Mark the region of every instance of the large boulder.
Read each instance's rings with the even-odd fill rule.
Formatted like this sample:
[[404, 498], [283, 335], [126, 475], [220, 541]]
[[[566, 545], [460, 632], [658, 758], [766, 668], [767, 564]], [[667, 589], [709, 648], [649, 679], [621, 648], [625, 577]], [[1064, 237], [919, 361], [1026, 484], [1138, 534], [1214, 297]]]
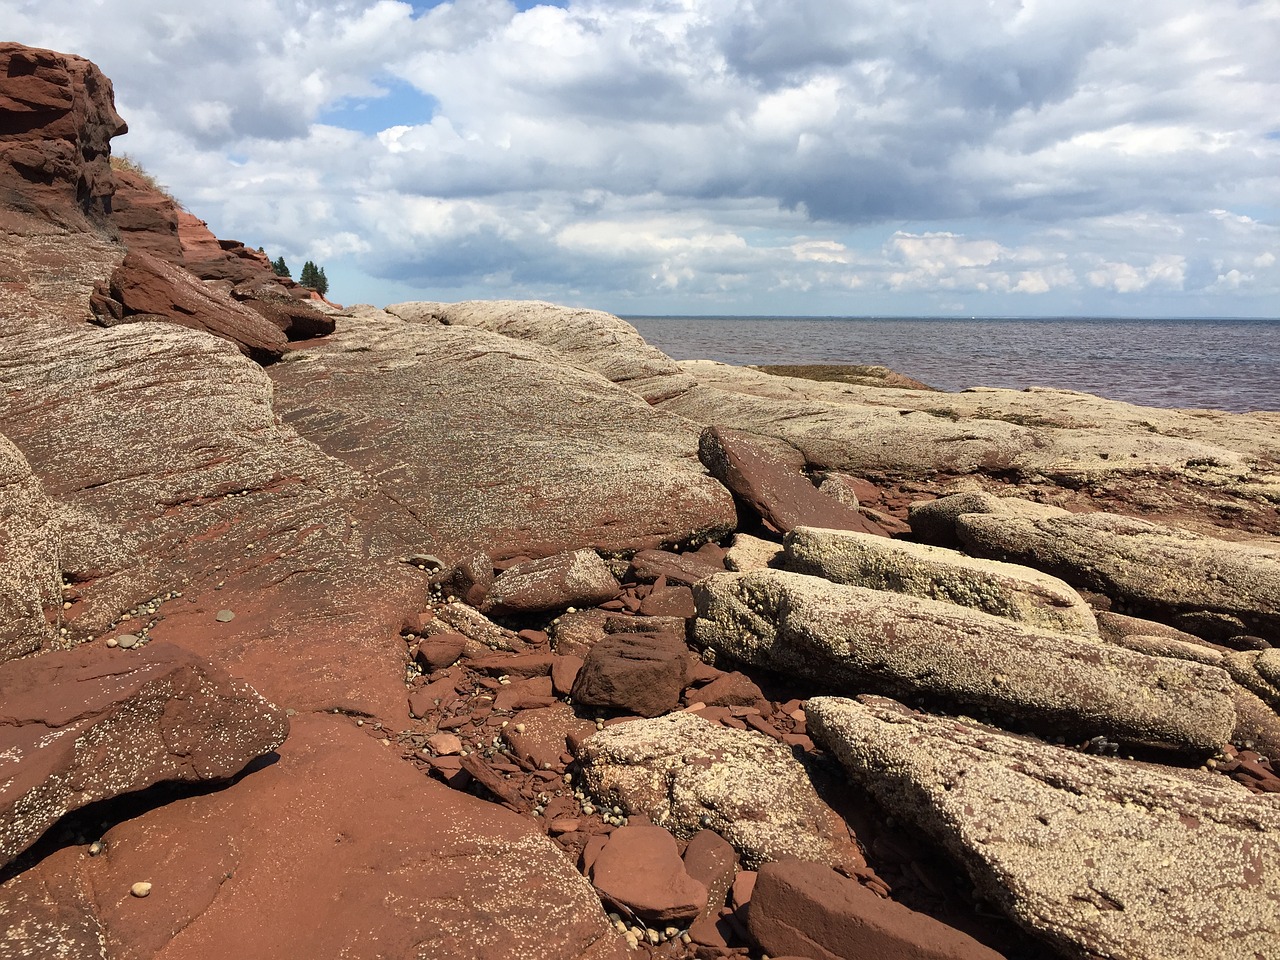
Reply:
[[953, 550], [853, 532], [802, 527], [790, 532], [785, 539], [787, 569], [841, 583], [952, 603], [1033, 626], [1086, 637], [1098, 637], [1098, 627], [1093, 613], [1081, 596], [1063, 581], [1027, 567], [975, 558]]
[[1251, 633], [1280, 638], [1280, 547], [1272, 543], [1233, 543], [1130, 517], [1095, 512], [1034, 518], [989, 514], [963, 514], [956, 519], [957, 532], [969, 552], [1043, 569], [1077, 586], [1100, 592], [1123, 604], [1123, 610], [1175, 623], [1195, 634], [1218, 640]]
[[[115, 954], [154, 960], [217, 960], [229, 956], [268, 960], [308, 957], [346, 957], [357, 960], [398, 957], [468, 960], [480, 956], [562, 960], [624, 960], [626, 953], [589, 884], [529, 821], [423, 776], [346, 717], [299, 714], [276, 762], [256, 769], [224, 790], [187, 795], [113, 824], [102, 836], [109, 855], [86, 858], [83, 847], [64, 847], [0, 886], [0, 942], [23, 945], [29, 956], [56, 956], [61, 944], [86, 940], [84, 930], [95, 931]], [[142, 880], [152, 885], [145, 901], [129, 895], [131, 885]]]
[[741, 731], [715, 725], [690, 712], [611, 726], [581, 742], [577, 752], [585, 782], [592, 794], [609, 805], [621, 803], [631, 814], [642, 814], [681, 837], [689, 838], [703, 828], [715, 830], [739, 852], [746, 867], [791, 856], [851, 869], [865, 865], [842, 819], [819, 797], [807, 772], [786, 747], [756, 731]]
[[0, 686], [6, 695], [0, 705], [0, 867], [8, 863], [67, 812], [163, 781], [200, 781], [230, 778], [255, 758], [283, 744], [289, 726], [284, 714], [245, 684], [234, 681], [222, 670], [171, 644], [153, 643], [129, 652], [95, 644], [0, 665]]
[[682, 372], [676, 362], [644, 341], [633, 327], [616, 316], [600, 311], [560, 306], [540, 301], [501, 301], [413, 302], [390, 305], [386, 311], [407, 320], [473, 327], [515, 339], [535, 342], [653, 402], [692, 387], [693, 379]]
[[493, 582], [487, 593], [483, 607], [486, 612], [498, 614], [524, 614], [566, 609], [571, 606], [590, 607], [615, 598], [621, 591], [621, 586], [600, 557], [595, 551], [585, 549], [520, 563], [502, 572]]
[[136, 320], [161, 320], [209, 333], [232, 342], [248, 357], [264, 364], [277, 360], [288, 348], [288, 341], [283, 331], [261, 315], [200, 282], [190, 273], [141, 250], [131, 250], [110, 280], [110, 296], [120, 307], [121, 317], [107, 316], [102, 320], [109, 325]]
[[0, 662], [34, 652], [55, 638], [57, 618], [52, 622], [46, 617], [45, 608], [61, 611], [63, 600], [59, 590], [61, 573], [57, 563], [58, 549], [52, 506], [20, 451], [0, 433]]
[[1280, 938], [1280, 797], [1253, 795], [1225, 778], [1081, 754], [952, 719], [916, 714], [890, 701], [864, 697], [862, 702], [822, 697], [808, 701], [809, 729], [886, 808], [944, 846], [964, 865], [981, 895], [1066, 955], [1080, 958], [1104, 956], [1124, 960], [1195, 960], [1208, 956], [1247, 960], [1270, 955]]
[[660, 929], [669, 925], [686, 926], [707, 907], [708, 889], [687, 873], [675, 840], [670, 833], [656, 825], [623, 826], [612, 833], [592, 864], [590, 872], [593, 885], [607, 903]]
[[1219, 668], [1139, 654], [1080, 637], [1039, 629], [946, 603], [839, 584], [787, 571], [763, 570], [745, 574], [721, 574], [700, 582], [695, 588], [699, 613], [693, 629], [698, 641], [734, 658], [817, 684], [820, 689], [850, 694], [870, 692], [930, 699], [977, 708], [1057, 732], [1110, 735], [1146, 743], [1167, 744], [1209, 752], [1228, 740], [1234, 728], [1230, 678]]
[[468, 327], [416, 324], [383, 315], [383, 319], [348, 317], [333, 337], [302, 352], [296, 361], [271, 367], [277, 408], [302, 435], [364, 475], [377, 478], [380, 488], [434, 528], [446, 561], [471, 556], [481, 544], [493, 558], [546, 556], [590, 546], [608, 550], [628, 550], [716, 538], [736, 523], [730, 494], [702, 471], [695, 458], [697, 432], [686, 422], [660, 412], [599, 376], [573, 366], [548, 349]]
[[674, 710], [687, 681], [689, 653], [681, 637], [661, 633], [610, 634], [591, 647], [572, 685], [572, 696], [575, 701], [587, 706], [616, 709], [644, 717], [653, 717]]
[[116, 184], [110, 165], [110, 139], [127, 132], [127, 126], [115, 110], [112, 84], [93, 63], [80, 57], [10, 42], [0, 42], [0, 194], [5, 197], [5, 206], [32, 213], [64, 226], [82, 229], [105, 218]]

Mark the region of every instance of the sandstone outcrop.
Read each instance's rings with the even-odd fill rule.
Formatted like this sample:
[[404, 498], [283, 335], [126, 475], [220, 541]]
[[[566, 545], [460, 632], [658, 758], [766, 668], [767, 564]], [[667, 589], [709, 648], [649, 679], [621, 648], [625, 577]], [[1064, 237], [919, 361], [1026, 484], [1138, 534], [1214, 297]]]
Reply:
[[82, 229], [92, 222], [99, 224], [108, 213], [116, 187], [110, 164], [110, 139], [128, 132], [126, 123], [115, 111], [113, 85], [93, 63], [80, 57], [8, 42], [0, 42], [0, 191], [5, 207], [34, 214], [63, 226]]
[[633, 814], [641, 814], [686, 839], [704, 828], [713, 829], [737, 849], [746, 867], [791, 856], [852, 869], [865, 864], [843, 821], [817, 794], [806, 771], [785, 747], [758, 733], [716, 727], [695, 714], [681, 713], [609, 727], [585, 740], [577, 752], [590, 793], [608, 803], [620, 803]]
[[386, 311], [407, 320], [473, 327], [515, 339], [534, 342], [553, 350], [574, 363], [594, 371], [652, 403], [693, 386], [693, 379], [682, 373], [676, 362], [645, 342], [630, 324], [606, 312], [565, 307], [539, 301], [499, 301], [468, 301], [457, 303], [413, 302], [390, 305]]
[[1280, 545], [1231, 543], [1130, 517], [1101, 513], [1047, 517], [1035, 519], [974, 513], [958, 516], [955, 529], [969, 552], [1028, 565], [1055, 574], [1073, 584], [1102, 593], [1123, 604], [1126, 611], [1151, 615], [1211, 639], [1225, 640], [1240, 634], [1260, 633], [1263, 637], [1280, 637]]
[[1095, 617], [1085, 601], [1066, 583], [1033, 569], [1017, 565], [973, 558], [956, 551], [854, 532], [801, 527], [788, 534], [784, 541], [787, 569], [841, 583], [951, 603], [1040, 628], [1093, 638], [1099, 635]]
[[1257, 797], [1211, 776], [1083, 755], [951, 719], [915, 714], [891, 702], [868, 697], [861, 702], [826, 697], [812, 699], [806, 708], [814, 734], [842, 761], [852, 778], [876, 795], [883, 804], [947, 847], [965, 867], [982, 895], [1069, 956], [1188, 960], [1209, 955], [1250, 960], [1270, 953], [1280, 933], [1280, 803], [1274, 796]]
[[722, 574], [701, 582], [695, 589], [699, 609], [693, 632], [699, 642], [746, 663], [806, 679], [829, 691], [931, 697], [1054, 730], [1117, 736], [1146, 743], [1166, 743], [1209, 752], [1229, 739], [1234, 726], [1230, 678], [1218, 668], [1138, 654], [1088, 639], [1042, 630], [946, 603], [844, 585], [796, 573], [766, 570], [743, 574]]
[[[425, 778], [347, 718], [299, 714], [276, 763], [254, 770], [223, 791], [187, 796], [114, 825], [101, 836], [110, 854], [89, 859], [78, 847], [63, 848], [0, 887], [0, 942], [25, 943], [31, 956], [52, 956], [66, 929], [99, 928], [105, 941], [152, 960], [213, 960], [231, 955], [256, 958], [344, 956], [364, 960], [393, 956], [461, 960], [483, 954], [554, 960], [621, 960], [627, 956], [622, 940], [613, 933], [591, 888], [525, 819]], [[142, 879], [153, 885], [145, 902], [130, 896], [130, 885]]]
[[635, 549], [716, 538], [736, 523], [729, 493], [703, 473], [695, 458], [696, 432], [685, 422], [658, 411], [594, 373], [583, 372], [544, 347], [461, 326], [431, 327], [387, 317], [384, 321], [348, 318], [339, 332], [291, 362], [272, 366], [276, 408], [300, 434], [365, 476], [376, 478], [381, 489], [432, 526], [443, 557], [459, 558], [485, 543], [492, 558], [545, 556], [591, 546], [606, 550]]
[[0, 687], [6, 693], [0, 707], [0, 867], [11, 861], [63, 815], [88, 804], [169, 780], [192, 781], [224, 779], [235, 775], [253, 759], [283, 744], [289, 726], [284, 714], [243, 683], [236, 683], [222, 670], [173, 645], [155, 643], [130, 653], [95, 644], [0, 665]]
[[56, 562], [57, 542], [51, 505], [21, 452], [0, 434], [0, 662], [34, 652], [54, 639], [58, 628], [46, 618], [45, 608], [61, 610], [60, 573]]

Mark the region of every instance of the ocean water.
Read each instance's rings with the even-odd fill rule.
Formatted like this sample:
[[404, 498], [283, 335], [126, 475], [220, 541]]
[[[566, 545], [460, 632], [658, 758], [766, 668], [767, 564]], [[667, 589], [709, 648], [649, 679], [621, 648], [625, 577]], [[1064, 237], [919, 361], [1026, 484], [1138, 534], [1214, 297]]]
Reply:
[[879, 364], [949, 392], [977, 386], [1020, 389], [1030, 386], [1066, 388], [1139, 404], [1160, 407], [1280, 411], [1280, 319], [1190, 319], [1144, 320], [1089, 318], [926, 318], [650, 317], [630, 316], [626, 318], [648, 342], [676, 359], [710, 359], [741, 365], [801, 363]]

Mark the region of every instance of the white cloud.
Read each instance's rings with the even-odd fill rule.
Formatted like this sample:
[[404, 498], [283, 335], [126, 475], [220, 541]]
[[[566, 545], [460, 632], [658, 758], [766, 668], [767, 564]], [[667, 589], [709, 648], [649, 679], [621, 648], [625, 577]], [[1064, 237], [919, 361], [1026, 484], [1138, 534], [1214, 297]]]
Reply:
[[[1275, 312], [1280, 184], [1278, 4], [1237, 0], [1168, 0], [1155, 8], [1095, 0], [905, 0], [891, 5], [844, 0], [578, 0], [520, 11], [509, 0], [452, 0], [423, 11], [393, 0], [227, 0], [212, 18], [205, 9], [155, 0], [0, 0], [0, 20], [16, 40], [86, 54], [112, 76], [131, 133], [122, 144], [218, 231], [293, 257], [338, 259], [352, 298], [378, 301], [379, 284], [484, 296], [535, 294], [620, 308], [636, 303], [676, 312], [706, 303], [803, 313], [842, 309], [852, 288], [877, 308], [910, 313], [941, 307], [952, 290], [994, 312]], [[353, 105], [376, 126], [340, 129]]]

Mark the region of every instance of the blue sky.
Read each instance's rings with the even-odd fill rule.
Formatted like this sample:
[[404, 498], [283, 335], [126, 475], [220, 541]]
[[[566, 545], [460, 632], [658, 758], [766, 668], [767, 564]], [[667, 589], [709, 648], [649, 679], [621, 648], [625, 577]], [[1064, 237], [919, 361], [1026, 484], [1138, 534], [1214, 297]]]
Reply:
[[226, 0], [217, 12], [158, 0], [0, 0], [9, 39], [89, 56], [112, 78], [130, 133], [115, 145], [144, 164], [219, 235], [326, 266], [334, 296], [347, 303], [527, 296], [627, 313], [970, 315], [1273, 316], [1280, 314], [1279, 4], [1272, 0], [1164, 0], [1159, 4], [1092, 0], [564, 0], [557, 4], [479, 0], [434, 3]]

